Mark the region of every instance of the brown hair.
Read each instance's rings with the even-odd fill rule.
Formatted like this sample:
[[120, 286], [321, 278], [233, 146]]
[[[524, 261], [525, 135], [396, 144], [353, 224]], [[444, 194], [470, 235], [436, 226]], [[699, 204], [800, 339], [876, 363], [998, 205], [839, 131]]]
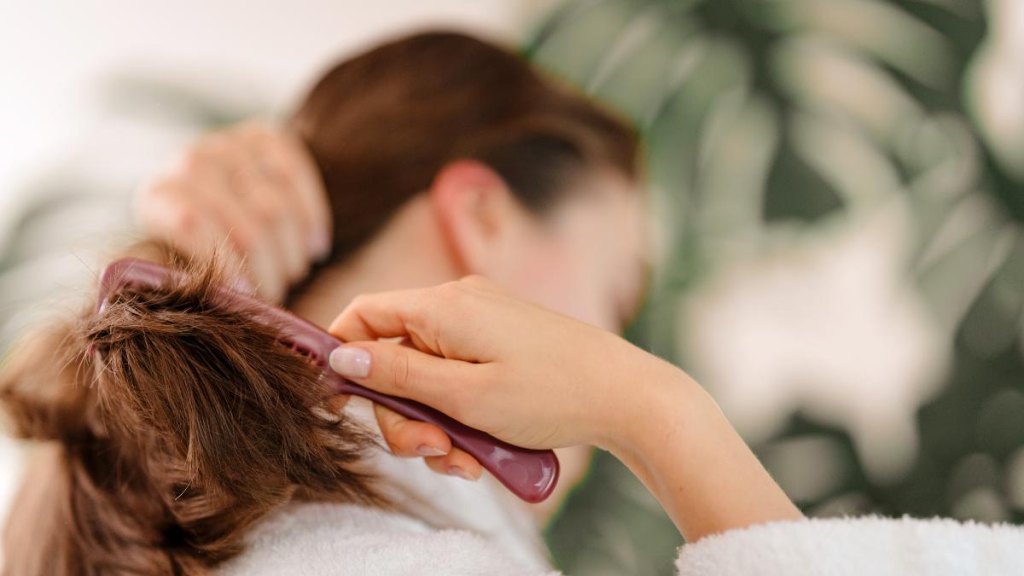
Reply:
[[366, 478], [354, 466], [373, 439], [328, 408], [331, 393], [305, 358], [279, 344], [277, 331], [254, 321], [246, 310], [223, 308], [211, 295], [221, 280], [215, 264], [187, 262], [160, 245], [144, 245], [132, 251], [185, 272], [181, 281], [154, 291], [123, 290], [114, 295], [102, 314], [90, 307], [74, 320], [54, 326], [21, 344], [0, 377], [0, 398], [16, 437], [48, 441], [34, 460], [5, 530], [5, 575], [199, 574], [240, 552], [247, 528], [292, 498], [383, 505]]
[[[279, 345], [275, 331], [253, 321], [245, 312], [225, 310], [210, 299], [210, 289], [221, 280], [220, 268], [212, 262], [186, 262], [165, 246], [148, 244], [131, 252], [185, 271], [185, 281], [154, 291], [123, 290], [100, 315], [89, 309], [23, 342], [0, 374], [0, 400], [17, 437], [42, 440], [5, 531], [4, 575], [201, 574], [241, 551], [247, 528], [293, 498], [387, 505], [356, 465], [371, 441], [364, 431], [326, 409], [329, 393], [303, 358]], [[477, 159], [494, 168], [526, 206], [539, 211], [554, 203], [586, 169], [605, 165], [633, 178], [637, 143], [632, 131], [583, 97], [540, 76], [518, 56], [459, 33], [427, 33], [389, 43], [337, 65], [323, 77], [294, 115], [293, 126], [313, 153], [324, 178], [336, 222], [334, 260], [344, 258], [374, 234], [405, 201], [426, 188], [445, 163], [461, 158]]]
[[474, 38], [453, 32], [428, 32], [387, 43], [332, 67], [315, 85], [292, 118], [292, 126], [307, 145], [322, 172], [336, 224], [334, 258], [344, 258], [370, 238], [406, 200], [427, 189], [445, 164], [458, 159], [476, 159], [494, 168], [524, 205], [539, 212], [555, 203], [586, 170], [606, 166], [631, 179], [636, 177], [638, 144], [634, 130], [584, 96], [545, 77], [520, 56]]

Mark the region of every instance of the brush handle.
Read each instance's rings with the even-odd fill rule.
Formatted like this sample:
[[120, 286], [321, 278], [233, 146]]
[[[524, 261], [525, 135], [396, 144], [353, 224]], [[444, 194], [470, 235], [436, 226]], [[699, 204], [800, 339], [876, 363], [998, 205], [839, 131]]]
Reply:
[[[343, 343], [317, 326], [287, 311], [231, 289], [220, 287], [215, 292], [219, 304], [252, 314], [253, 319], [279, 330], [283, 344], [308, 357], [318, 366], [335, 391], [359, 396], [386, 407], [408, 418], [437, 425], [448, 435], [454, 445], [473, 456], [515, 495], [527, 502], [535, 503], [545, 500], [555, 488], [559, 474], [559, 463], [553, 451], [527, 449], [511, 445], [481, 431], [469, 427], [434, 409], [413, 400], [382, 394], [346, 379], [333, 371], [328, 364], [329, 353]], [[107, 265], [101, 277], [97, 311], [102, 312], [111, 294], [126, 287], [141, 288], [153, 290], [182, 279], [182, 274], [149, 261], [133, 258], [124, 258]]]
[[290, 345], [298, 351], [307, 355], [319, 366], [337, 393], [357, 395], [388, 408], [408, 418], [437, 425], [448, 435], [454, 445], [472, 456], [514, 494], [523, 500], [532, 503], [543, 501], [552, 493], [559, 475], [559, 463], [553, 451], [526, 449], [509, 444], [488, 434], [465, 425], [439, 411], [413, 400], [384, 394], [355, 383], [334, 372], [329, 366], [328, 358], [331, 352], [343, 343], [313, 324], [279, 308], [265, 307], [263, 312], [270, 315], [264, 321], [278, 327]]
[[515, 495], [525, 501], [533, 503], [542, 501], [550, 495], [556, 484], [559, 473], [559, 462], [552, 450], [531, 450], [508, 444], [483, 432], [467, 426], [436, 410], [418, 402], [377, 392], [337, 376], [334, 384], [339, 393], [357, 395], [388, 408], [408, 418], [433, 424], [442, 429], [449, 437], [454, 445], [471, 455]]

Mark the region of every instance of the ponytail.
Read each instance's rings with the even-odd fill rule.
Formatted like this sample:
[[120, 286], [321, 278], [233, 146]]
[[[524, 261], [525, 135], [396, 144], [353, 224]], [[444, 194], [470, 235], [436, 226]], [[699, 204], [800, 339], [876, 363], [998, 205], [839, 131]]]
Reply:
[[331, 394], [306, 359], [279, 344], [276, 330], [253, 320], [245, 311], [218, 306], [211, 292], [222, 280], [214, 262], [187, 263], [159, 244], [144, 247], [183, 273], [181, 280], [157, 290], [124, 289], [113, 295], [101, 314], [90, 309], [74, 321], [53, 327], [16, 350], [0, 375], [0, 403], [16, 436], [42, 442], [21, 490], [25, 498], [11, 511], [6, 530], [4, 575], [203, 574], [243, 550], [243, 536], [254, 523], [293, 498], [384, 505], [356, 464], [373, 441], [367, 433], [326, 408]]

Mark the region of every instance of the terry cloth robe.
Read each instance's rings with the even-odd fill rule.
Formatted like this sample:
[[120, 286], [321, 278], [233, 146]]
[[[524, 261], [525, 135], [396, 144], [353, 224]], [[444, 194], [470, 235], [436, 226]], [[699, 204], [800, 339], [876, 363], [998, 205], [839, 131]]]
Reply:
[[[777, 522], [711, 536], [681, 548], [676, 564], [680, 576], [830, 575], [915, 576], [1024, 575], [1024, 530], [1018, 527], [963, 524], [950, 520], [887, 519], [871, 517], [856, 519], [836, 519]], [[309, 576], [404, 576], [422, 575], [555, 576], [555, 571], [531, 565], [486, 537], [468, 530], [435, 529], [408, 516], [357, 506], [321, 504], [294, 504], [279, 513], [252, 533], [247, 551], [220, 570], [224, 576], [304, 575]]]
[[[265, 520], [249, 533], [247, 551], [218, 570], [222, 576], [388, 576], [421, 575], [554, 576], [537, 531], [523, 506], [487, 475], [476, 483], [431, 473], [420, 459], [398, 459], [382, 453], [372, 458], [377, 474], [403, 488], [391, 495], [403, 512], [385, 511], [356, 505], [292, 503]], [[913, 576], [918, 575], [1024, 575], [1024, 528], [1007, 525], [992, 526], [948, 520], [892, 519], [870, 517], [776, 522], [713, 535], [681, 547], [675, 564], [680, 576], [831, 575]], [[360, 419], [375, 428], [368, 406], [354, 400], [351, 408], [364, 411]]]

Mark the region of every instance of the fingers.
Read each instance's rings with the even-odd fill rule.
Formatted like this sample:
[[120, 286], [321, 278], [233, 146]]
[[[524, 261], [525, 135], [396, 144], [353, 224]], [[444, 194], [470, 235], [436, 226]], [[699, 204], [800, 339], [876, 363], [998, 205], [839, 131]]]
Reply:
[[425, 458], [426, 465], [437, 473], [455, 476], [468, 480], [478, 480], [483, 472], [483, 468], [476, 459], [467, 453], [457, 448], [453, 448], [451, 452], [447, 455], [438, 457], [429, 457]]
[[[239, 147], [220, 134], [208, 138], [190, 153], [174, 188], [179, 194], [181, 202], [195, 209], [201, 210], [202, 218], [219, 224], [222, 234], [214, 243], [214, 247], [226, 246], [241, 264], [241, 269], [264, 299], [275, 303], [281, 299], [287, 287], [289, 276], [283, 267], [274, 236], [266, 232], [267, 218], [260, 215], [254, 200], [267, 195], [268, 191], [258, 183], [241, 181], [230, 177], [232, 171], [244, 170], [247, 160]], [[269, 214], [269, 209], [262, 210]]]
[[164, 179], [146, 188], [136, 199], [135, 211], [137, 220], [150, 237], [168, 242], [187, 254], [208, 256], [216, 252], [237, 270], [242, 271], [241, 261], [236, 252], [224, 246], [230, 226], [222, 219], [211, 217], [207, 202], [193, 197], [194, 191], [191, 185], [176, 179]]
[[408, 419], [380, 405], [374, 405], [376, 416], [384, 438], [393, 454], [402, 457], [422, 457], [430, 468], [436, 472], [469, 480], [478, 480], [484, 469], [475, 458], [460, 449], [452, 447], [450, 440], [446, 434], [435, 425]]
[[204, 166], [218, 174], [224, 185], [208, 192], [221, 197], [222, 206], [233, 219], [236, 226], [254, 225], [259, 232], [257, 238], [249, 238], [249, 251], [269, 262], [276, 281], [265, 286], [267, 292], [283, 292], [288, 285], [302, 278], [307, 272], [311, 256], [301, 232], [302, 218], [292, 199], [297, 195], [290, 181], [279, 174], [278, 163], [261, 142], [272, 137], [269, 128], [257, 123], [247, 123], [223, 133], [209, 137], [206, 146], [208, 160]]
[[410, 325], [424, 322], [426, 313], [429, 309], [429, 303], [425, 302], [427, 290], [398, 290], [357, 296], [332, 323], [328, 329], [330, 333], [344, 341], [373, 340], [407, 335]]
[[[243, 160], [234, 167], [241, 182], [239, 188], [252, 195], [251, 202], [255, 217], [263, 219], [278, 241], [279, 255], [292, 283], [305, 276], [313, 259], [320, 257], [320, 248], [307, 233], [314, 228], [319, 235], [328, 234], [322, 223], [329, 220], [329, 214], [315, 218], [304, 209], [307, 197], [317, 193], [324, 213], [328, 210], [326, 194], [321, 187], [309, 190], [308, 180], [318, 181], [315, 167], [304, 162], [299, 151], [291, 150], [291, 141], [283, 134], [260, 122], [250, 122], [237, 127], [238, 153]], [[302, 173], [310, 169], [314, 171], [314, 179]], [[325, 239], [317, 237], [316, 241], [321, 242]]]
[[450, 438], [438, 427], [431, 424], [408, 419], [387, 408], [374, 404], [375, 413], [384, 438], [393, 454], [405, 457], [437, 457], [449, 454], [452, 448]]
[[330, 251], [333, 226], [332, 217], [327, 195], [316, 163], [303, 142], [295, 135], [285, 131], [262, 130], [255, 142], [263, 157], [267, 158], [279, 175], [291, 183], [291, 189], [297, 192], [292, 205], [296, 208], [301, 230], [306, 232], [305, 240], [311, 253], [317, 261], [325, 258]]
[[408, 339], [417, 349], [440, 356], [476, 363], [485, 363], [494, 360], [495, 352], [487, 343], [495, 340], [489, 336], [495, 311], [502, 308], [487, 304], [488, 300], [505, 297], [488, 281], [479, 277], [468, 277], [428, 288], [392, 291], [358, 296], [332, 322], [328, 331], [343, 341], [351, 342], [400, 337]]
[[486, 375], [483, 367], [469, 362], [438, 357], [392, 342], [371, 341], [337, 347], [329, 357], [330, 366], [336, 372], [358, 383], [386, 394], [412, 399], [433, 407], [456, 419], [472, 426], [473, 422], [464, 420], [474, 390], [483, 385], [482, 378]]
[[299, 225], [294, 214], [290, 214], [285, 199], [281, 196], [284, 191], [280, 184], [271, 179], [269, 174], [254, 166], [253, 159], [244, 159], [241, 164], [229, 167], [230, 195], [227, 201], [237, 220], [255, 226], [259, 231], [257, 237], [248, 245], [256, 249], [248, 250], [265, 258], [270, 262], [278, 284], [283, 288], [305, 276], [308, 270], [310, 258], [298, 229]]
[[[332, 323], [328, 331], [343, 341], [360, 341], [400, 337], [408, 339], [415, 348], [441, 356], [445, 355], [440, 340], [440, 320], [447, 316], [460, 315], [453, 293], [459, 289], [452, 282], [435, 287], [384, 292], [356, 297]], [[449, 344], [457, 344], [456, 333], [448, 332]], [[464, 357], [460, 359], [476, 361], [473, 357]]]
[[330, 216], [328, 202], [315, 163], [297, 138], [257, 122], [252, 122], [206, 136], [184, 155], [182, 162], [169, 174], [142, 190], [137, 198], [137, 216], [144, 229], [158, 238], [171, 242], [193, 256], [206, 254], [223, 244], [230, 248], [248, 279], [256, 286], [261, 296], [273, 302], [280, 301], [291, 284], [300, 280], [308, 273], [312, 261], [326, 255], [330, 247]]

